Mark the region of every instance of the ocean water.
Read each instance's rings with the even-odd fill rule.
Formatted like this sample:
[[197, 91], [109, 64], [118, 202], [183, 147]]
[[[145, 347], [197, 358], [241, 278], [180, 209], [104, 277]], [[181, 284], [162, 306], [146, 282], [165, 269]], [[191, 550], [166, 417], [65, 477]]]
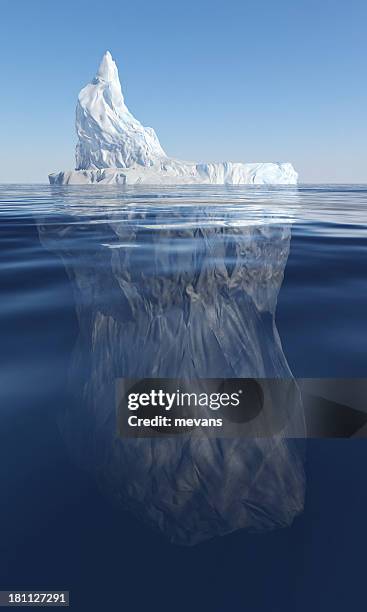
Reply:
[[[1, 539], [0, 582], [4, 589], [69, 589], [76, 609], [175, 609], [276, 611], [281, 610], [334, 610], [359, 609], [362, 596], [367, 501], [365, 470], [367, 447], [363, 440], [308, 440], [305, 508], [290, 527], [255, 536], [242, 530], [183, 549], [108, 499], [96, 484], [94, 471], [83, 471], [65, 445], [65, 435], [60, 432], [60, 414], [70, 414], [68, 429], [74, 431], [72, 386], [84, 389], [84, 403], [93, 407], [109, 373], [118, 376], [294, 376], [300, 378], [367, 378], [367, 187], [362, 185], [309, 185], [296, 187], [188, 187], [176, 188], [66, 187], [31, 185], [0, 186], [1, 256], [0, 260], [1, 454]], [[223, 327], [219, 351], [212, 337], [213, 326]], [[213, 323], [212, 301], [222, 304]], [[134, 320], [144, 331], [140, 338]], [[187, 328], [193, 330], [187, 345]], [[186, 350], [166, 350], [177, 345]]]

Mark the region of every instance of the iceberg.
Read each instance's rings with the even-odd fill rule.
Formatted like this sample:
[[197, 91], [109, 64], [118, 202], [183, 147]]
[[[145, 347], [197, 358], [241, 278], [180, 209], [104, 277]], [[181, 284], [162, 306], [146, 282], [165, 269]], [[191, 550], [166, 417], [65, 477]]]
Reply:
[[76, 170], [64, 171], [49, 174], [50, 184], [148, 184], [152, 185], [211, 184], [221, 185], [270, 184], [297, 185], [298, 175], [291, 163], [195, 162], [177, 160], [166, 155], [153, 128], [143, 126], [131, 113], [125, 103], [122, 91], [117, 66], [108, 50], [104, 56], [94, 79], [79, 92], [76, 113], [76, 129], [78, 140], [76, 147]]

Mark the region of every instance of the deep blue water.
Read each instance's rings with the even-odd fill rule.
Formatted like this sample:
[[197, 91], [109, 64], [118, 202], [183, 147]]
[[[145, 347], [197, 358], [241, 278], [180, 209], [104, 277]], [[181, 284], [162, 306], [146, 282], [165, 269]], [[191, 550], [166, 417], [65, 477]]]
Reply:
[[[219, 612], [223, 610], [258, 612], [363, 609], [365, 600], [364, 577], [365, 570], [367, 493], [365, 473], [367, 446], [364, 440], [308, 440], [307, 445], [305, 510], [290, 527], [258, 535], [240, 531], [187, 548], [172, 544], [130, 514], [113, 505], [99, 490], [92, 475], [78, 469], [66, 449], [55, 418], [70, 401], [68, 383], [72, 353], [79, 333], [72, 282], [82, 278], [81, 308], [87, 330], [90, 303], [97, 304], [103, 309], [123, 308], [119, 288], [104, 282], [107, 256], [130, 248], [136, 266], [156, 274], [151, 258], [151, 243], [158, 234], [162, 258], [160, 265], [178, 274], [186, 273], [187, 257], [213, 228], [226, 228], [228, 248], [224, 259], [227, 270], [236, 265], [230, 239], [244, 228], [254, 228], [245, 247], [250, 270], [255, 270], [254, 287], [264, 270], [267, 300], [278, 293], [275, 319], [285, 357], [294, 376], [341, 378], [367, 377], [367, 188], [363, 186], [304, 186], [297, 189], [231, 188], [130, 189], [93, 187], [73, 188], [16, 185], [0, 187], [0, 290], [1, 427], [0, 589], [70, 589], [72, 605], [76, 610], [195, 610]], [[285, 268], [273, 287], [274, 268], [281, 257]], [[274, 247], [281, 237], [290, 240], [289, 253]], [[113, 266], [125, 264], [115, 258]], [[213, 265], [220, 264], [213, 252]]]

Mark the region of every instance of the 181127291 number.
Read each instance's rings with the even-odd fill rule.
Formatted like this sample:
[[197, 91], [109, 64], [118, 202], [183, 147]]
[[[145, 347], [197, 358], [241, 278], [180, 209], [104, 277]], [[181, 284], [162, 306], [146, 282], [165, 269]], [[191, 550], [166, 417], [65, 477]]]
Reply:
[[29, 605], [34, 606], [69, 606], [69, 591], [63, 591], [54, 592], [46, 591], [42, 592], [40, 591], [0, 591], [0, 606], [25, 606]]

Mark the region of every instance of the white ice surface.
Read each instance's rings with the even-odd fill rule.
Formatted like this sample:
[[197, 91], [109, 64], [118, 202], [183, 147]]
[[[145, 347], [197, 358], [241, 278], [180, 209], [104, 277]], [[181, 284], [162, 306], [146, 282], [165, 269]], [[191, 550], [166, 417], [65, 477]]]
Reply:
[[161, 146], [155, 131], [151, 128], [143, 126], [130, 112], [125, 103], [121, 88], [117, 67], [110, 53], [106, 52], [93, 81], [82, 89], [78, 97], [76, 112], [76, 128], [78, 139], [76, 150], [76, 170], [49, 174], [50, 184], [90, 184], [94, 183], [109, 184], [230, 184], [234, 185], [247, 184], [296, 184], [299, 177], [291, 163], [244, 163], [240, 162], [200, 163], [175, 160], [167, 156]]

